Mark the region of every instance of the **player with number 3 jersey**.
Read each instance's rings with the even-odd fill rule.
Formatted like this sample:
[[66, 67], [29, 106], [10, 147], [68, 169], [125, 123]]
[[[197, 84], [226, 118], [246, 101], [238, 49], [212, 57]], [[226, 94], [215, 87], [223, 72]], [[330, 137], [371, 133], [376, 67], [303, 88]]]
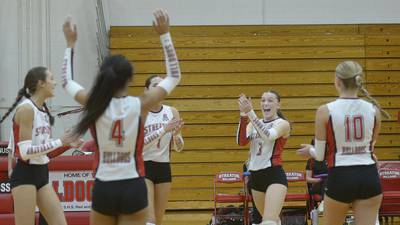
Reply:
[[252, 107], [251, 100], [242, 93], [238, 101], [241, 116], [237, 133], [237, 143], [242, 146], [250, 142], [250, 155], [249, 170], [251, 174], [252, 187], [252, 194], [256, 204], [258, 211], [262, 213], [263, 219], [262, 225], [271, 225], [280, 224], [279, 216], [282, 209], [288, 186], [286, 175], [282, 167], [282, 161], [281, 156], [286, 141], [290, 134], [290, 125], [280, 110], [280, 97], [278, 93], [274, 91], [264, 92], [261, 98], [261, 109], [263, 113], [263, 119], [258, 118]]

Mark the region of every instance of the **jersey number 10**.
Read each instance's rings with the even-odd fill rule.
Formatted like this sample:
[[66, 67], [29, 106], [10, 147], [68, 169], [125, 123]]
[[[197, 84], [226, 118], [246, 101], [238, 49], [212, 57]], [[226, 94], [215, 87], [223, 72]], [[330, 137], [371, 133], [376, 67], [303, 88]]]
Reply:
[[350, 116], [348, 115], [346, 116], [345, 117], [345, 140], [346, 142], [359, 141], [363, 141], [364, 139], [364, 121], [363, 116], [359, 115]]

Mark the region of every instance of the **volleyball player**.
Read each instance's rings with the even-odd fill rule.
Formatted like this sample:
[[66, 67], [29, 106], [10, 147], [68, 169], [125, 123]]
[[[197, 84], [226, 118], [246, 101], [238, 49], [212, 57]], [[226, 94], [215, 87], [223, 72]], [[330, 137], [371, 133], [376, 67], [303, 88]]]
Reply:
[[[331, 225], [342, 225], [351, 204], [354, 213], [356, 224], [363, 225], [375, 225], [382, 195], [379, 177], [373, 153], [375, 143], [378, 136], [381, 124], [381, 112], [388, 116], [386, 112], [381, 109], [379, 103], [371, 97], [363, 85], [362, 77], [363, 73], [362, 67], [355, 61], [345, 61], [336, 66], [335, 79], [335, 86], [340, 98], [332, 102], [320, 106], [316, 113], [315, 126], [315, 146], [305, 144], [298, 150], [298, 154], [315, 158], [320, 161], [326, 158], [329, 168], [324, 208], [324, 224]], [[358, 98], [359, 91], [365, 95], [369, 101]], [[327, 152], [325, 156], [325, 146], [327, 146]]]
[[[168, 197], [171, 189], [171, 183], [172, 179], [171, 175], [170, 156], [171, 147], [180, 152], [183, 149], [184, 143], [181, 133], [183, 122], [180, 118], [179, 112], [173, 107], [165, 105], [160, 102], [160, 103], [151, 108], [147, 116], [144, 128], [145, 138], [144, 143], [143, 156], [145, 168], [146, 180], [149, 204], [149, 218], [146, 225], [161, 225], [162, 221], [168, 201]], [[145, 83], [145, 92], [150, 91], [158, 86], [159, 83], [162, 82], [162, 78], [156, 75], [153, 75], [148, 78]]]
[[[50, 225], [66, 225], [66, 220], [59, 200], [57, 195], [52, 187], [49, 183], [48, 165], [49, 159], [58, 155], [70, 148], [66, 145], [73, 144], [78, 147], [82, 142], [72, 137], [68, 132], [58, 139], [51, 139], [51, 132], [54, 119], [46, 105], [45, 101], [54, 96], [54, 88], [56, 84], [53, 78], [53, 74], [45, 67], [35, 67], [28, 71], [24, 81], [24, 85], [18, 92], [16, 100], [12, 106], [2, 119], [0, 123], [15, 109], [16, 110], [13, 120], [13, 124], [9, 147], [17, 159], [17, 162], [11, 174], [10, 181], [14, 203], [15, 225], [33, 225], [35, 222], [35, 208], [37, 205], [43, 215]], [[11, 168], [12, 158], [11, 158], [9, 164]]]
[[98, 162], [92, 196], [92, 207], [90, 221], [92, 225], [108, 224], [131, 225], [145, 225], [147, 218], [148, 207], [147, 191], [144, 176], [144, 168], [142, 154], [142, 150], [144, 139], [144, 133], [143, 128], [148, 112], [171, 92], [180, 81], [180, 70], [177, 58], [169, 32], [169, 18], [165, 11], [161, 10], [154, 11], [155, 20], [153, 24], [154, 28], [160, 36], [166, 59], [167, 76], [154, 88], [137, 97], [128, 96], [128, 88], [133, 76], [133, 69], [131, 64], [125, 57], [118, 55], [107, 57], [102, 64], [93, 87], [88, 94], [79, 84], [72, 80], [72, 59], [73, 51], [77, 38], [76, 25], [72, 29], [70, 20], [66, 21], [63, 28], [68, 47], [65, 52], [63, 68], [63, 86], [68, 94], [85, 107], [82, 117], [75, 130], [77, 134], [84, 134], [89, 128], [96, 141], [99, 152], [97, 156]]
[[282, 209], [286, 194], [288, 185], [286, 175], [282, 167], [281, 155], [287, 139], [290, 135], [290, 125], [283, 115], [280, 110], [280, 97], [278, 93], [273, 91], [269, 91], [262, 94], [260, 105], [263, 115], [262, 119], [258, 118], [252, 107], [251, 100], [247, 98], [244, 94], [241, 94], [238, 101], [241, 116], [237, 134], [237, 141], [239, 145], [244, 146], [250, 142], [250, 157], [249, 170], [251, 174], [252, 186], [252, 193], [257, 208], [263, 217], [263, 221], [260, 225], [273, 225], [280, 224], [279, 216]]

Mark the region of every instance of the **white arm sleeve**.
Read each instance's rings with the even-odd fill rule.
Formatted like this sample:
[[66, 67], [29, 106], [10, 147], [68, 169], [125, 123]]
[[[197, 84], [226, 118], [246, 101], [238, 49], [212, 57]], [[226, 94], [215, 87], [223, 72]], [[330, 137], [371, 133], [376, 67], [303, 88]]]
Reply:
[[175, 50], [173, 44], [170, 34], [171, 33], [167, 33], [160, 36], [161, 41], [164, 52], [165, 58], [166, 68], [167, 74], [166, 78], [157, 85], [159, 86], [166, 90], [169, 95], [172, 91], [178, 84], [181, 78], [181, 74], [179, 64]]
[[79, 91], [85, 89], [73, 80], [73, 49], [68, 47], [65, 51], [63, 63], [62, 68], [62, 76], [61, 74], [62, 80], [62, 86], [71, 97], [75, 98], [76, 95]]
[[315, 146], [314, 148], [310, 148], [309, 152], [312, 157], [318, 161], [323, 161], [325, 156], [326, 143], [325, 139], [324, 141], [322, 141], [315, 139]]
[[41, 145], [37, 145], [33, 146], [31, 140], [27, 140], [19, 142], [18, 143], [19, 151], [22, 159], [24, 160], [28, 160], [35, 157], [43, 155], [45, 155], [50, 152], [62, 146], [62, 143], [60, 139], [56, 139], [56, 140], [51, 141]]
[[166, 135], [166, 132], [164, 128], [160, 128], [162, 129], [159, 129], [145, 136], [144, 141], [144, 146], [149, 145], [155, 142], [161, 138], [165, 133]]
[[255, 110], [251, 110], [248, 114], [247, 112], [248, 118], [249, 116], [250, 121], [256, 129], [262, 138], [263, 139], [270, 140], [272, 141], [277, 139], [278, 137], [279, 139], [276, 129], [272, 128], [268, 129], [265, 124], [260, 121], [254, 111]]
[[179, 135], [173, 137], [174, 147], [175, 151], [180, 152], [182, 151], [184, 146], [184, 142], [183, 138], [181, 134], [177, 134]]

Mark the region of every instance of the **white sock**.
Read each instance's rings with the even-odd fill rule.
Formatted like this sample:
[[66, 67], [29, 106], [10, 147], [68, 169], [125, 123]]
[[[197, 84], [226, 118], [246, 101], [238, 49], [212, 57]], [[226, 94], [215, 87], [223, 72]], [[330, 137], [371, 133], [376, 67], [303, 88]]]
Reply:
[[146, 225], [155, 225], [157, 224], [147, 222]]

